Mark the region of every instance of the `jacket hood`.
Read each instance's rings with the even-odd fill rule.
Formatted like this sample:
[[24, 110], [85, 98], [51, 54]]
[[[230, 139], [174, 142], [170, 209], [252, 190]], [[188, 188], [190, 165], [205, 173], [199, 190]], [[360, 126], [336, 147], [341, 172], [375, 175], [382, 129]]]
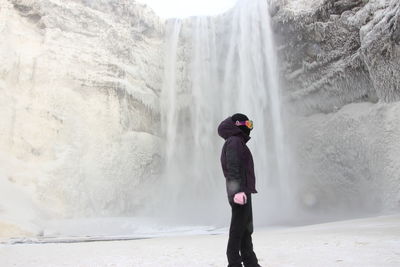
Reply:
[[231, 117], [228, 117], [228, 118], [221, 122], [219, 126], [218, 127], [218, 134], [225, 140], [232, 136], [238, 136], [242, 137], [245, 141], [246, 143], [249, 139], [250, 141], [250, 136], [246, 135], [242, 130], [235, 125]]

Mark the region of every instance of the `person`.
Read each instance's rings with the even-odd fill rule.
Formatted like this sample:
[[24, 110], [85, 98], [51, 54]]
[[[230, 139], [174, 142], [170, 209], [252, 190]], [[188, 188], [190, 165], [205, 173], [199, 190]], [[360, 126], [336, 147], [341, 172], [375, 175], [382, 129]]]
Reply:
[[245, 267], [262, 267], [258, 264], [258, 260], [254, 251], [252, 241], [253, 226], [252, 203], [251, 194], [256, 193], [255, 182], [254, 165], [251, 152], [246, 144], [250, 139], [250, 133], [253, 128], [253, 124], [246, 115], [237, 113], [221, 122], [218, 128], [218, 133], [225, 141], [222, 149], [221, 158], [221, 162], [223, 173], [226, 179], [226, 188], [229, 202], [232, 212], [227, 249], [228, 267], [237, 267], [242, 266], [242, 261]]

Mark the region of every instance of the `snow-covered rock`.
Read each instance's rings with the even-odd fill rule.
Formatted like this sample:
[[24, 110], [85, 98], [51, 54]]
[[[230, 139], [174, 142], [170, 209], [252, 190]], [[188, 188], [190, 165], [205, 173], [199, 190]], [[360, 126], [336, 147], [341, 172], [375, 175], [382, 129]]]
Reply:
[[[330, 208], [352, 212], [362, 211], [367, 212], [391, 211], [400, 209], [400, 146], [398, 141], [400, 136], [399, 98], [400, 94], [400, 46], [399, 39], [400, 17], [400, 2], [396, 0], [372, 0], [368, 1], [336, 0], [316, 0], [310, 1], [289, 0], [274, 2], [276, 6], [274, 19], [275, 31], [277, 35], [278, 54], [281, 59], [281, 71], [284, 84], [285, 106], [288, 111], [287, 122], [287, 132], [294, 151], [300, 190], [299, 200], [308, 208], [317, 207], [325, 211]], [[313, 198], [312, 204], [307, 200]]]
[[[46, 210], [49, 216], [105, 215], [127, 213], [133, 213], [145, 195], [141, 187], [152, 180], [158, 168], [160, 149], [160, 113], [158, 104], [162, 77], [162, 52], [164, 25], [154, 13], [146, 7], [131, 1], [0, 0], [0, 148], [1, 152], [0, 167], [3, 171], [0, 180], [20, 190], [21, 200], [26, 195], [32, 202]], [[8, 187], [0, 187], [0, 220], [13, 221], [4, 211], [11, 209], [13, 204], [6, 200]]]
[[277, 44], [279, 49], [278, 53], [282, 61], [281, 66], [289, 100], [296, 105], [297, 109], [309, 114], [315, 112], [332, 112], [346, 104], [356, 102], [376, 102], [380, 100], [387, 102], [398, 101], [400, 89], [399, 78], [399, 33], [400, 3], [395, 0], [348, 1], [344, 0], [305, 1], [295, 0], [274, 2], [280, 3], [274, 17], [275, 30], [278, 38]]

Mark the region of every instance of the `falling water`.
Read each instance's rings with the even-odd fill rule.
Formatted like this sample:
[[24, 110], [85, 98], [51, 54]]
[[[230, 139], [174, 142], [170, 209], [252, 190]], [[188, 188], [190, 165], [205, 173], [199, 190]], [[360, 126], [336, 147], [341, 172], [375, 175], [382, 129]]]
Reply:
[[178, 20], [171, 21], [167, 26], [168, 37], [167, 41], [164, 72], [164, 76], [162, 94], [162, 111], [163, 109], [162, 117], [162, 129], [165, 134], [168, 141], [166, 150], [167, 152], [166, 157], [167, 161], [167, 165], [169, 165], [172, 158], [173, 144], [177, 142], [176, 138], [177, 136], [177, 115], [177, 99], [178, 93], [176, 84], [177, 76], [176, 78], [177, 58], [177, 50], [179, 35], [181, 27], [181, 21], [177, 19]]
[[228, 13], [215, 17], [197, 17], [187, 19], [181, 22], [177, 20], [169, 22], [167, 50], [163, 96], [164, 132], [166, 140], [166, 160], [165, 177], [174, 196], [173, 207], [186, 215], [202, 222], [208, 222], [205, 218], [212, 218], [210, 222], [214, 222], [226, 216], [226, 200], [223, 177], [219, 164], [219, 156], [223, 141], [217, 134], [216, 130], [220, 121], [233, 114], [239, 112], [247, 114], [255, 123], [255, 129], [251, 132], [252, 139], [248, 144], [253, 152], [259, 194], [256, 209], [260, 210], [260, 220], [269, 221], [279, 213], [281, 218], [289, 213], [291, 197], [289, 178], [289, 167], [283, 129], [277, 60], [267, 2], [262, 0], [242, 0]]

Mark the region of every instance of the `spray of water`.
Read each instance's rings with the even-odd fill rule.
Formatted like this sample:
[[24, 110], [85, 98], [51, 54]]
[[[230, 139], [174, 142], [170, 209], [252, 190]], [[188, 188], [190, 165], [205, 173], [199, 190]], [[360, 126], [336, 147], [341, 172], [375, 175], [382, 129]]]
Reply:
[[217, 136], [216, 129], [220, 121], [237, 112], [246, 113], [255, 123], [255, 128], [252, 132], [252, 140], [248, 143], [254, 154], [259, 195], [256, 200], [261, 220], [266, 222], [280, 214], [280, 218], [290, 213], [293, 186], [290, 182], [288, 158], [284, 135], [277, 60], [267, 2], [262, 0], [244, 0], [238, 2], [235, 8], [223, 15], [216, 17], [197, 17], [179, 21], [170, 21], [167, 33], [167, 45], [162, 106], [164, 135], [166, 139], [166, 156], [165, 179], [169, 184], [164, 187], [173, 197], [170, 211], [203, 223], [220, 222], [226, 215], [227, 208], [223, 177], [219, 164], [219, 155], [223, 140]]

